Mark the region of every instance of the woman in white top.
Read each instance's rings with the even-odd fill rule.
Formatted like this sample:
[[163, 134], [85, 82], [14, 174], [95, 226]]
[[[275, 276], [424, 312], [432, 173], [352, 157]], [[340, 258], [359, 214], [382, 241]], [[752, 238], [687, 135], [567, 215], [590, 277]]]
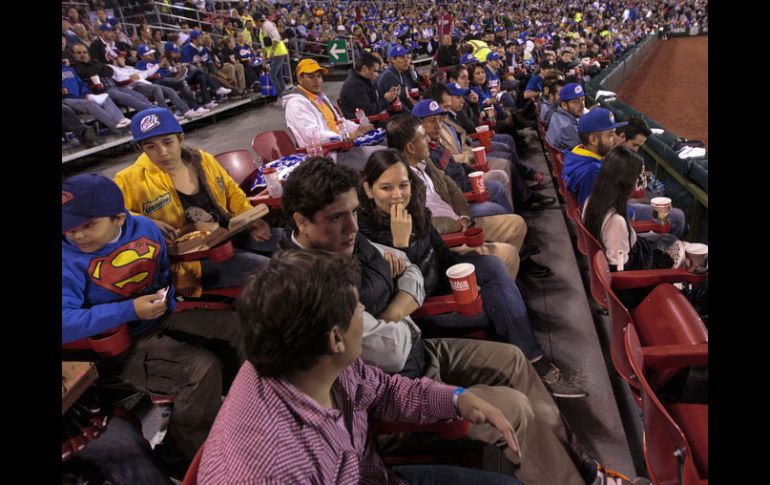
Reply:
[[627, 216], [628, 200], [636, 185], [643, 168], [643, 160], [638, 154], [624, 147], [620, 146], [611, 150], [605, 157], [590, 196], [587, 200], [583, 212], [583, 220], [587, 229], [602, 245], [612, 270], [653, 269], [679, 267], [685, 258], [683, 244], [674, 236], [669, 234], [645, 234], [639, 237], [629, 223]]

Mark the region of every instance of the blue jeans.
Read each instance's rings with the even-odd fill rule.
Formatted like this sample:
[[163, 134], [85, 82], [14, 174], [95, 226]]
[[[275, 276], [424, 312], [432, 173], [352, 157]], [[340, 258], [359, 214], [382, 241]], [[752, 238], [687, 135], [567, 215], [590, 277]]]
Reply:
[[235, 248], [233, 257], [225, 261], [219, 262], [213, 262], [207, 259], [202, 260], [203, 284], [204, 289], [213, 288], [226, 288], [230, 287], [241, 286], [244, 282], [256, 269], [269, 263], [269, 258], [264, 256], [240, 249]]
[[508, 214], [512, 214], [513, 210], [509, 203], [502, 182], [490, 180], [485, 182], [489, 196], [488, 201], [469, 204], [471, 216], [475, 218], [487, 216]]
[[113, 100], [116, 105], [128, 106], [139, 111], [146, 109], [155, 107], [145, 96], [126, 87], [111, 87], [106, 91], [111, 99]]
[[[686, 224], [684, 212], [680, 209], [672, 207], [669, 216], [671, 224], [671, 233], [681, 240], [683, 236]], [[649, 204], [637, 203], [628, 203], [629, 215], [634, 220], [643, 221], [652, 219], [652, 209]]]
[[280, 98], [286, 86], [283, 76], [283, 67], [288, 56], [284, 55], [282, 56], [277, 56], [270, 59], [270, 67], [269, 76], [271, 81], [276, 88], [277, 95]]
[[522, 295], [501, 259], [495, 256], [469, 254], [456, 256], [458, 261], [474, 264], [477, 281], [483, 301], [483, 312], [473, 317], [467, 317], [455, 312], [423, 318], [422, 320], [438, 327], [462, 328], [469, 327], [486, 327], [492, 325], [496, 333], [503, 337], [505, 341], [518, 346], [529, 360], [542, 356], [543, 351], [533, 331]]
[[102, 105], [94, 101], [83, 98], [83, 99], [66, 98], [62, 100], [62, 104], [66, 105], [80, 112], [92, 115], [100, 122], [111, 129], [115, 129], [118, 122], [125, 118], [123, 114], [113, 101], [108, 97]]
[[94, 440], [88, 443], [84, 449], [78, 453], [79, 457], [95, 463], [106, 478], [116, 485], [128, 485], [140, 483], [144, 485], [169, 485], [173, 483], [156, 465], [153, 460], [152, 451], [149, 444], [132, 424], [120, 418], [111, 417], [106, 428], [102, 434]]
[[489, 471], [443, 465], [403, 465], [393, 467], [392, 471], [411, 485], [431, 485], [452, 484], [475, 485], [524, 485], [520, 481], [512, 477]]

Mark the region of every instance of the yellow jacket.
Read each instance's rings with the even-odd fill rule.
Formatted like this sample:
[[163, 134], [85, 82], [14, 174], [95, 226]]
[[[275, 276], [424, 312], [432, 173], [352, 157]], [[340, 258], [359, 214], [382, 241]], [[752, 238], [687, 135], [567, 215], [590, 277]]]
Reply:
[[[142, 154], [133, 164], [116, 174], [115, 181], [123, 193], [126, 208], [133, 213], [162, 221], [176, 228], [180, 228], [188, 223], [180, 200], [169, 175], [154, 164], [146, 154]], [[211, 154], [199, 150], [202, 165], [206, 179], [216, 202], [227, 210], [228, 214], [232, 217], [252, 208], [244, 193]], [[186, 296], [200, 296], [202, 289], [202, 264], [198, 261], [172, 264], [171, 268], [177, 293]]]

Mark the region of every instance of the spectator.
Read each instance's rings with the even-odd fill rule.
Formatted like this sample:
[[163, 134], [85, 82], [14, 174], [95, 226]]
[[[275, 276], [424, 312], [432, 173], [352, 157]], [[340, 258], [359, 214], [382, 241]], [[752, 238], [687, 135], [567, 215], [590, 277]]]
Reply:
[[[224, 72], [231, 70], [232, 72], [231, 84], [233, 85], [233, 91], [238, 94], [246, 94], [248, 89], [253, 84], [255, 77], [249, 78], [253, 80], [251, 84], [247, 83], [246, 70], [247, 66], [236, 59], [236, 46], [235, 39], [231, 37], [226, 37], [220, 40], [218, 49], [215, 50], [214, 54], [218, 61], [222, 63], [224, 67], [219, 71]], [[247, 67], [251, 70], [251, 65]]]
[[[101, 378], [116, 380], [138, 391], [174, 398], [174, 411], [170, 418], [168, 440], [178, 446], [187, 459], [191, 459], [206, 437], [220, 406], [223, 387], [222, 364], [230, 359], [243, 360], [238, 349], [239, 329], [234, 312], [197, 310], [174, 312], [176, 301], [165, 241], [159, 229], [147, 218], [134, 215], [126, 210], [122, 193], [115, 183], [98, 174], [82, 174], [63, 181], [62, 189], [62, 344], [98, 335], [126, 322], [134, 343], [117, 359], [105, 359], [97, 362]], [[217, 356], [207, 348], [206, 339], [220, 339], [230, 345]], [[198, 346], [185, 343], [196, 337], [204, 342]]]
[[[204, 39], [201, 33], [197, 30], [191, 30], [190, 35], [190, 42], [182, 48], [180, 60], [183, 63], [190, 64], [201, 70], [206, 77], [207, 84], [217, 95], [222, 96], [229, 94], [231, 90], [223, 86], [221, 82], [213, 75], [209, 72], [209, 66], [213, 64], [211, 53], [204, 43]], [[206, 105], [207, 109], [210, 106]]]
[[234, 53], [235, 59], [243, 67], [245, 82], [248, 87], [256, 88], [258, 84], [258, 70], [254, 67], [257, 56], [251, 46], [245, 41], [243, 32], [237, 32], [234, 43]]
[[[157, 225], [165, 238], [172, 241], [179, 236], [179, 229], [191, 222], [216, 222], [226, 227], [231, 218], [252, 208], [245, 195], [211, 154], [183, 146], [184, 135], [178, 121], [166, 109], [154, 108], [136, 114], [132, 121], [132, 137], [144, 152], [133, 164], [117, 173], [115, 179], [126, 199], [126, 207], [133, 212], [147, 216]], [[233, 243], [236, 247], [234, 256], [222, 262], [204, 260], [178, 263], [173, 266], [175, 285], [182, 296], [200, 296], [203, 288], [216, 288], [238, 286], [253, 269], [267, 263], [267, 258], [251, 251], [271, 252], [283, 232], [277, 229], [274, 235], [266, 222], [258, 219], [242, 237], [235, 236]]]
[[263, 14], [256, 19], [255, 25], [259, 30], [258, 37], [267, 61], [269, 62], [269, 71], [270, 79], [276, 88], [277, 95], [279, 99], [283, 96], [286, 86], [283, 74], [283, 65], [287, 62], [288, 56], [288, 51], [278, 32], [274, 23], [268, 20]]
[[354, 67], [349, 71], [346, 79], [341, 88], [338, 103], [347, 119], [356, 119], [355, 110], [359, 108], [363, 109], [366, 115], [374, 115], [383, 112], [398, 95], [398, 86], [392, 86], [384, 95], [380, 96], [376, 83], [381, 71], [381, 61], [371, 53], [365, 52], [357, 58]]
[[550, 61], [544, 60], [540, 65], [538, 73], [534, 74], [530, 79], [525, 89], [524, 94], [524, 99], [536, 99], [541, 94], [543, 87], [543, 82], [544, 78], [555, 75], [558, 71]]
[[559, 107], [552, 116], [546, 134], [546, 141], [552, 146], [558, 150], [563, 151], [569, 150], [581, 143], [577, 128], [578, 120], [584, 114], [585, 108], [585, 93], [581, 85], [576, 83], [571, 83], [566, 85], [560, 90], [559, 103]]
[[411, 89], [416, 89], [419, 87], [410, 75], [410, 62], [407, 56], [407, 51], [402, 45], [396, 45], [391, 47], [388, 54], [390, 65], [379, 78], [378, 85], [378, 91], [380, 96], [384, 98], [385, 94], [395, 87], [399, 90], [399, 97], [405, 112], [409, 113], [416, 102], [409, 94]]
[[[116, 132], [130, 125], [130, 120], [124, 117], [120, 110], [108, 96], [94, 96], [77, 74], [74, 69], [62, 63], [62, 104], [83, 113], [90, 114], [103, 124]], [[81, 47], [85, 50], [85, 46], [79, 45]]]
[[[312, 145], [314, 139], [322, 144], [328, 142], [334, 137], [341, 139], [346, 135], [338, 131], [337, 122], [341, 120], [351, 139], [355, 139], [371, 130], [370, 125], [362, 126], [344, 118], [338, 111], [326, 95], [322, 93], [323, 75], [329, 71], [320, 66], [317, 61], [310, 59], [302, 59], [297, 66], [297, 79], [299, 84], [296, 89], [284, 97], [282, 101], [285, 111], [286, 123], [300, 146], [307, 147]], [[352, 167], [360, 171], [371, 153], [384, 148], [380, 146], [359, 146], [346, 151], [333, 152], [332, 157], [338, 163]]]
[[371, 418], [395, 421], [424, 422], [465, 417], [480, 425], [486, 422], [502, 436], [509, 448], [519, 450], [512, 425], [498, 409], [479, 396], [476, 390], [444, 385], [425, 379], [413, 380], [399, 376], [390, 376], [361, 360], [364, 309], [356, 289], [357, 266], [347, 257], [322, 251], [292, 250], [273, 259], [268, 267], [251, 278], [240, 299], [239, 308], [248, 360], [242, 367], [224, 404], [205, 446], [198, 476], [199, 484], [245, 482], [256, 476], [284, 481], [330, 483], [352, 480], [358, 482], [403, 483], [426, 479], [433, 481], [476, 480], [499, 485], [521, 483], [511, 478], [488, 472], [453, 467], [424, 465], [386, 469], [367, 433], [367, 423]]
[[564, 81], [558, 77], [554, 76], [545, 79], [543, 83], [542, 92], [540, 97], [541, 101], [540, 112], [540, 121], [544, 124], [546, 128], [549, 126], [551, 118], [556, 111], [559, 105], [560, 92], [564, 85]]
[[457, 46], [449, 33], [441, 35], [441, 45], [438, 50], [437, 55], [437, 63], [438, 67], [450, 67], [459, 64], [459, 58]]
[[93, 40], [88, 49], [90, 57], [96, 61], [105, 64], [109, 64], [112, 59], [116, 58], [118, 54], [118, 50], [115, 44], [114, 35], [114, 30], [112, 25], [108, 23], [104, 23], [99, 26], [99, 37]]

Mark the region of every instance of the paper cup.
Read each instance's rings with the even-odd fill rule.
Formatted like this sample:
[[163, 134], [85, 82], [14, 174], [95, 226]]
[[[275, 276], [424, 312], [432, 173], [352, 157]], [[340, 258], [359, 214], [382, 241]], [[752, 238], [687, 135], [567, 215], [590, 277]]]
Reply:
[[686, 256], [685, 265], [688, 272], [698, 274], [704, 273], [708, 271], [708, 247], [706, 244], [698, 243], [685, 243], [685, 254]]
[[484, 146], [479, 146], [472, 149], [476, 166], [483, 171], [487, 166], [486, 150]]
[[467, 304], [476, 300], [479, 294], [479, 290], [476, 279], [474, 265], [469, 263], [461, 263], [452, 266], [446, 270], [446, 274], [449, 280], [455, 300], [458, 304]]
[[489, 126], [485, 125], [481, 125], [481, 126], [476, 127], [476, 133], [480, 134], [489, 131]]
[[420, 95], [419, 90], [418, 88], [411, 88], [409, 92], [410, 96], [415, 99], [418, 99]]
[[486, 112], [487, 119], [494, 119], [495, 117], [495, 108], [491, 106], [484, 108], [485, 114]]
[[101, 84], [101, 81], [99, 76], [98, 75], [94, 75], [90, 77], [92, 84], [97, 85]]
[[664, 224], [668, 222], [671, 209], [672, 203], [671, 199], [667, 197], [656, 197], [651, 200], [651, 206], [654, 219], [660, 224]]
[[486, 192], [486, 187], [484, 181], [484, 171], [476, 171], [468, 175], [471, 183], [472, 189], [474, 193], [479, 194]]
[[508, 66], [508, 72], [512, 74], [515, 73], [515, 66]]

